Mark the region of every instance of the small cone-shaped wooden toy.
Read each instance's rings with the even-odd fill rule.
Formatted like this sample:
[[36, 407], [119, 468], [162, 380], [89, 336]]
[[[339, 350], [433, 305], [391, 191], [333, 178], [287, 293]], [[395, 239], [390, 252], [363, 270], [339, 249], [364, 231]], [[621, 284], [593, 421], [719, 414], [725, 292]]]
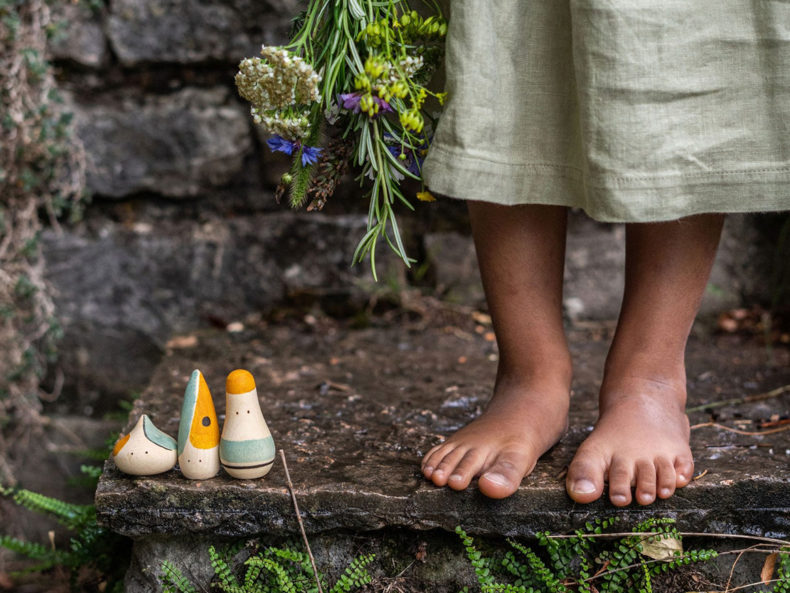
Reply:
[[184, 476], [191, 479], [209, 479], [219, 472], [219, 426], [211, 394], [203, 376], [199, 370], [194, 370], [186, 388], [179, 426], [178, 441], [178, 459], [180, 468]]
[[248, 371], [239, 369], [230, 373], [226, 382], [226, 415], [220, 443], [220, 458], [223, 468], [233, 477], [243, 479], [251, 479], [263, 477], [271, 470], [275, 456], [274, 442], [261, 410], [253, 377]]
[[178, 445], [174, 439], [157, 428], [145, 413], [140, 418], [132, 430], [126, 435], [119, 438], [114, 447], [112, 455], [116, 466], [125, 473], [133, 475], [152, 475], [166, 472], [175, 466], [177, 459], [176, 449]]

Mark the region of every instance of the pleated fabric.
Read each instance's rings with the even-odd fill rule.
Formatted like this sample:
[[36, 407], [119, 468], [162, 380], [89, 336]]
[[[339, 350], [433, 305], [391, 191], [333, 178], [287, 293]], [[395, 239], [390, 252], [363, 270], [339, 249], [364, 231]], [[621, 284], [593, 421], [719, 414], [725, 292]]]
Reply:
[[506, 204], [549, 204], [581, 208], [598, 221], [645, 222], [672, 220], [699, 213], [790, 210], [790, 0], [452, 0], [446, 59], [448, 99], [422, 172], [430, 190], [447, 196]]

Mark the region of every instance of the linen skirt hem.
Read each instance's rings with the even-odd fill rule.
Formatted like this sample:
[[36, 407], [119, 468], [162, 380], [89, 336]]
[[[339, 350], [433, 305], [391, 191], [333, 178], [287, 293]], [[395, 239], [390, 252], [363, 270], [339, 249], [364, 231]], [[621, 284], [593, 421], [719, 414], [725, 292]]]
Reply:
[[771, 212], [787, 210], [790, 193], [790, 166], [771, 167], [730, 171], [709, 171], [691, 174], [636, 177], [590, 176], [578, 168], [548, 163], [506, 163], [461, 151], [456, 152], [443, 145], [433, 145], [423, 168], [423, 176], [427, 186], [432, 192], [455, 199], [474, 200], [505, 205], [530, 204], [555, 205], [582, 209], [593, 219], [601, 222], [628, 223], [671, 221], [697, 214], [719, 213]]

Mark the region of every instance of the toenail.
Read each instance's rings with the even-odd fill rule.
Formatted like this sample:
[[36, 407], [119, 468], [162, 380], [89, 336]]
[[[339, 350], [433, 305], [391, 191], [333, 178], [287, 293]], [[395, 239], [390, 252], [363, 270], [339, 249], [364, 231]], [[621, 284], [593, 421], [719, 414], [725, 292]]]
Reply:
[[647, 493], [644, 493], [639, 496], [640, 500], [644, 503], [649, 503], [653, 501], [654, 500], [653, 496]]
[[662, 488], [660, 492], [661, 496], [663, 497], [667, 497], [671, 495], [671, 490], [668, 488]]
[[449, 480], [455, 481], [462, 480], [462, 476], [458, 474], [452, 474], [449, 478]]
[[424, 467], [424, 471], [431, 472], [434, 470], [434, 467], [429, 465]]
[[487, 473], [481, 476], [485, 478], [489, 481], [495, 484], [503, 486], [507, 486], [511, 483], [502, 474], [496, 473]]
[[574, 482], [571, 488], [573, 492], [581, 494], [586, 494], [595, 493], [596, 489], [595, 485], [590, 481], [585, 479], [581, 479]]
[[684, 475], [679, 473], [678, 478], [681, 482], [684, 482], [688, 480], [688, 478]]
[[619, 494], [611, 495], [611, 499], [613, 503], [616, 503], [623, 504], [627, 502], [627, 498], [623, 495]]

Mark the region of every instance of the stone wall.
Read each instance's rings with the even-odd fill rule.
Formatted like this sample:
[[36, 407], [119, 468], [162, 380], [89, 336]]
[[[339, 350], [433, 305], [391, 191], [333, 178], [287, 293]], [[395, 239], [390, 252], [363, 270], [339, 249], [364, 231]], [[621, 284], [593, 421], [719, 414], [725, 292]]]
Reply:
[[[92, 11], [83, 4], [64, 3], [67, 37], [52, 46], [62, 90], [75, 115], [77, 132], [87, 148], [88, 182], [93, 198], [82, 223], [45, 235], [45, 256], [65, 332], [60, 364], [65, 373], [66, 407], [88, 413], [105, 410], [115, 398], [142, 390], [171, 337], [208, 325], [226, 325], [294, 302], [327, 307], [330, 302], [362, 306], [373, 292], [403, 289], [411, 283], [453, 301], [482, 307], [483, 297], [462, 203], [420, 204], [417, 216], [403, 218], [410, 249], [420, 260], [412, 274], [382, 252], [384, 281], [374, 287], [366, 266], [349, 267], [351, 255], [364, 226], [364, 204], [354, 183], [321, 214], [296, 213], [274, 203], [273, 188], [286, 163], [263, 150], [262, 143], [232, 82], [239, 59], [256, 54], [261, 43], [274, 44], [285, 40], [290, 20], [303, 2], [296, 0], [109, 0]], [[621, 281], [623, 228], [602, 225], [574, 216], [568, 259], [566, 305], [570, 319], [613, 319], [617, 314]], [[740, 304], [744, 298], [762, 296], [754, 227], [744, 218], [732, 218], [706, 306], [708, 312]]]

